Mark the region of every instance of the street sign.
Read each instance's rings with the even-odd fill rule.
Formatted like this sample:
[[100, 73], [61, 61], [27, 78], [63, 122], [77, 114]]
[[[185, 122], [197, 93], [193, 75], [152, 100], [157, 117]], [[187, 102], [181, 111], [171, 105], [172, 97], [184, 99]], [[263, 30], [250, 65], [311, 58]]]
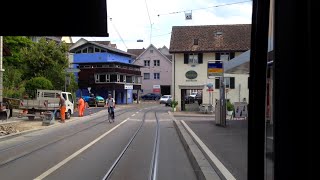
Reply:
[[129, 85], [125, 84], [124, 89], [133, 89], [133, 85]]
[[223, 76], [224, 71], [223, 68], [223, 61], [219, 60], [215, 60], [213, 61], [208, 61], [208, 76], [209, 80], [211, 78], [219, 77]]
[[76, 68], [67, 68], [66, 67], [65, 72], [70, 73], [76, 73], [80, 72], [80, 69]]

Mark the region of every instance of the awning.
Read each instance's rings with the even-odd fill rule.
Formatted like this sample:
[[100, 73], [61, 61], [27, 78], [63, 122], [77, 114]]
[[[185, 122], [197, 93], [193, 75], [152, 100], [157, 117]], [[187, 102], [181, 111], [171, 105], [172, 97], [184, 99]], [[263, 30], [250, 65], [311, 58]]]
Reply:
[[232, 59], [224, 63], [224, 71], [225, 73], [236, 74], [249, 74], [250, 68], [250, 50], [247, 51]]

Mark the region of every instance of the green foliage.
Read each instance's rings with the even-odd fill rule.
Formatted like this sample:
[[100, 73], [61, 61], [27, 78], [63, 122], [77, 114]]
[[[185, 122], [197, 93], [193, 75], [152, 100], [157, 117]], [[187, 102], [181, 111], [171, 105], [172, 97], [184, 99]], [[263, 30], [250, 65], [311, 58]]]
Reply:
[[34, 43], [30, 48], [24, 48], [22, 51], [23, 57], [26, 64], [26, 68], [27, 70], [25, 74], [25, 78], [28, 79], [35, 77], [39, 77], [42, 76], [46, 78], [51, 81], [54, 88], [60, 90], [64, 88], [65, 80], [65, 74], [64, 69], [68, 67], [68, 59], [67, 55], [68, 49], [67, 45], [64, 43], [57, 44], [55, 41], [46, 41], [45, 38], [41, 38], [38, 43]]
[[33, 78], [26, 82], [26, 83], [25, 87], [26, 91], [33, 91], [39, 89], [45, 89], [49, 90], [53, 89], [53, 86], [50, 80], [49, 80], [44, 77], [36, 77], [34, 78]]
[[3, 91], [4, 97], [15, 98], [17, 98], [21, 97], [24, 91], [24, 86], [25, 84], [23, 80], [22, 81], [22, 76], [23, 74], [21, 69], [17, 69], [13, 66], [8, 66], [4, 72], [3, 77]]
[[178, 105], [178, 101], [177, 101], [173, 99], [171, 103], [172, 108], [174, 108]]
[[3, 59], [4, 66], [17, 67], [15, 68], [20, 67], [24, 64], [21, 51], [24, 48], [28, 48], [32, 46], [33, 42], [28, 38], [24, 36], [4, 36], [3, 41], [4, 44], [10, 49], [11, 55], [12, 56], [7, 56], [3, 58]]
[[234, 105], [229, 101], [227, 101], [226, 105], [227, 111], [234, 111]]

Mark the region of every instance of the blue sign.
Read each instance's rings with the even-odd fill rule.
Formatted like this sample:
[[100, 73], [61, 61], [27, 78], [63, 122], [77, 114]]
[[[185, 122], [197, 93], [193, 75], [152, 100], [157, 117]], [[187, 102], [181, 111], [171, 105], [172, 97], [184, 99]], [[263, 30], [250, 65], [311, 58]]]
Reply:
[[219, 60], [215, 61], [208, 61], [208, 78], [213, 78], [223, 76], [224, 71], [223, 66], [223, 61]]

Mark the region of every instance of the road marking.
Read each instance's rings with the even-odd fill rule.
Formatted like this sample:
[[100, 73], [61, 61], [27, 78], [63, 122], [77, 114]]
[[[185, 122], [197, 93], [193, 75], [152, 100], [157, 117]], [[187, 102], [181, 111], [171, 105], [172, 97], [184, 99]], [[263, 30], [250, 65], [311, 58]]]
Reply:
[[172, 119], [161, 119], [158, 121], [172, 121]]
[[132, 114], [132, 116], [135, 116], [135, 114]]
[[140, 111], [135, 112], [138, 114], [139, 112]]
[[65, 159], [49, 169], [43, 173], [39, 176], [34, 179], [35, 180], [40, 180], [46, 177], [68, 162], [81, 153], [93, 145], [104, 137], [111, 132], [127, 121], [130, 118], [127, 118], [119, 124], [108, 131], [100, 136], [96, 139], [91, 142], [74, 153]]
[[182, 119], [181, 121], [185, 127], [198, 143], [208, 156], [211, 160], [216, 166], [227, 180], [236, 180], [236, 179], [230, 172], [221, 162], [210, 150], [202, 141], [191, 129]]
[[141, 121], [141, 119], [128, 119], [128, 121]]

